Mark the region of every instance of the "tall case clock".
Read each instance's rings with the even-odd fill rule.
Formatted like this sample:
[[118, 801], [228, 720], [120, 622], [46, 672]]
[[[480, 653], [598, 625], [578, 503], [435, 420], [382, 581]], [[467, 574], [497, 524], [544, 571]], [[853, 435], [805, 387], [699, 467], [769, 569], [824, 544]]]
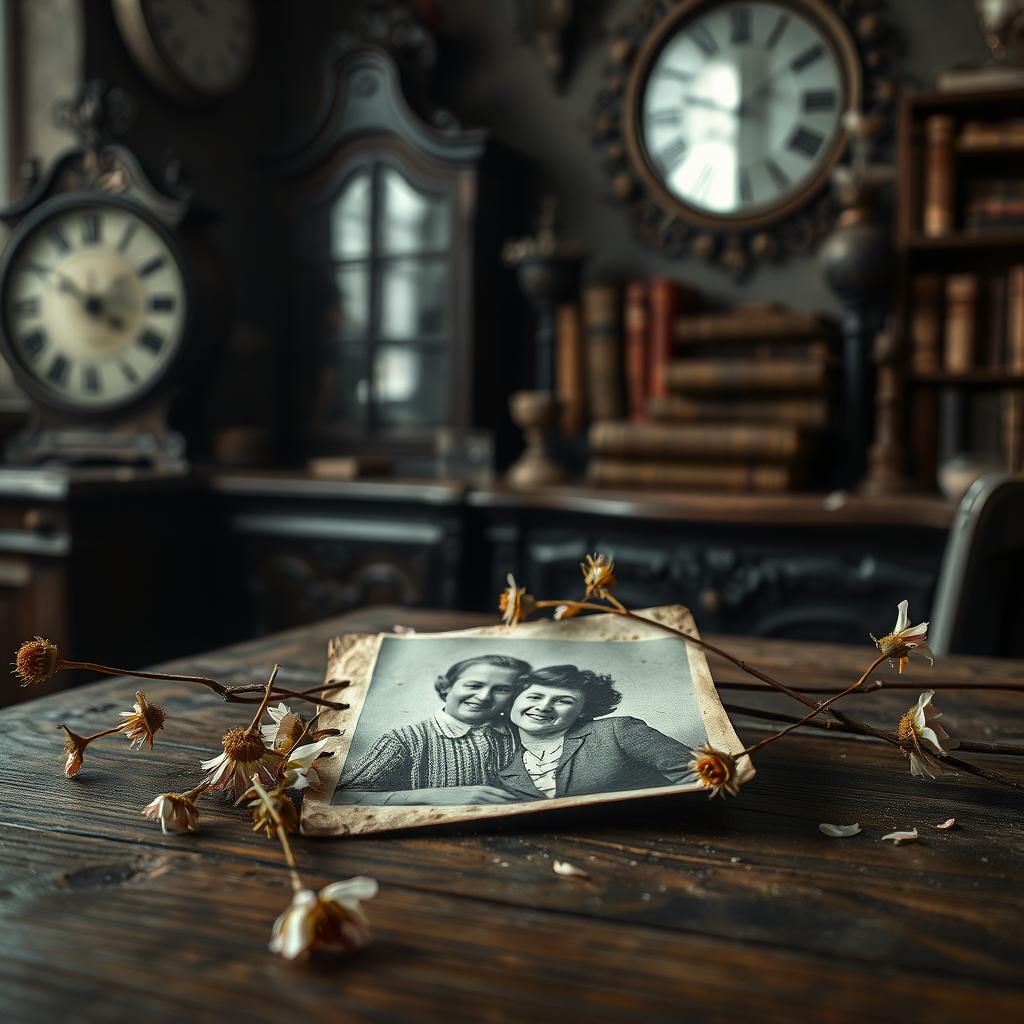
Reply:
[[135, 463], [168, 467], [184, 465], [185, 439], [166, 424], [170, 401], [196, 359], [203, 325], [210, 326], [199, 281], [207, 279], [203, 246], [189, 233], [197, 218], [187, 195], [170, 195], [155, 185], [129, 150], [117, 144], [74, 147], [62, 153], [21, 199], [0, 211], [0, 218], [12, 231], [0, 260], [0, 350], [33, 407], [28, 426], [8, 443], [7, 460], [14, 463], [62, 462]]

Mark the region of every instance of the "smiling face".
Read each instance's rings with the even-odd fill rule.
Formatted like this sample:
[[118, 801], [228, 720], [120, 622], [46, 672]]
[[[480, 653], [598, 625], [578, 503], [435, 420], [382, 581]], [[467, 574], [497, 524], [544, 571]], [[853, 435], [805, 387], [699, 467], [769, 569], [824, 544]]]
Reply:
[[481, 663], [467, 667], [451, 686], [445, 698], [444, 710], [453, 717], [469, 725], [477, 725], [490, 721], [507, 708], [516, 693], [515, 683], [521, 672], [517, 669]]
[[562, 733], [572, 727], [583, 712], [586, 702], [582, 690], [574, 688], [534, 684], [528, 686], [515, 699], [510, 716], [512, 723], [529, 735], [540, 737]]

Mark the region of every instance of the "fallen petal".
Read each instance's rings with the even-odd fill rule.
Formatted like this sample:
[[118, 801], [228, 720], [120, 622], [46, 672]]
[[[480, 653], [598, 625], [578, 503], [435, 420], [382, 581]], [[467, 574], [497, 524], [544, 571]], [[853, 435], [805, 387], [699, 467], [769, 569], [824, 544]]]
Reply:
[[862, 832], [858, 822], [850, 825], [837, 825], [826, 823], [820, 823], [818, 827], [821, 832], [826, 836], [834, 838], [849, 837]]
[[956, 823], [956, 819], [951, 817], [944, 822], [933, 827], [939, 829], [946, 830], [950, 829], [954, 827]]
[[584, 870], [571, 863], [558, 860], [553, 861], [553, 870], [555, 874], [565, 877], [573, 877], [590, 878], [589, 874]]
[[881, 840], [891, 840], [897, 844], [901, 844], [916, 841], [919, 837], [917, 829], [907, 831], [896, 831], [883, 836]]

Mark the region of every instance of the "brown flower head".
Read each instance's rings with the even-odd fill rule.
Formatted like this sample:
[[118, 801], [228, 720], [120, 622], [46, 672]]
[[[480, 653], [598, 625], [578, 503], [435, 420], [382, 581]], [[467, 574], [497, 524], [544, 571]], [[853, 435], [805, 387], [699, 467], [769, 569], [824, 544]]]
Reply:
[[690, 762], [690, 769], [694, 771], [704, 786], [709, 789], [712, 798], [723, 793], [733, 796], [739, 795], [739, 784], [736, 778], [736, 760], [730, 755], [714, 749], [708, 745], [703, 745], [696, 750]]
[[265, 743], [280, 754], [287, 754], [304, 734], [307, 726], [307, 720], [296, 714], [283, 703], [279, 703], [276, 707], [267, 707], [267, 713], [271, 718], [273, 724], [261, 726], [261, 733]]
[[275, 922], [269, 947], [271, 952], [278, 953], [287, 959], [306, 957], [315, 951], [348, 952], [365, 946], [370, 940], [369, 922], [360, 906], [360, 902], [375, 897], [378, 886], [374, 879], [360, 876], [330, 884], [317, 893], [308, 889], [300, 889], [294, 893], [291, 903]]
[[595, 596], [601, 598], [607, 598], [609, 590], [615, 585], [614, 566], [603, 554], [586, 555], [586, 562], [579, 564], [585, 584], [585, 600]]
[[75, 733], [64, 725], [59, 726], [65, 733], [64, 752], [65, 756], [64, 773], [68, 778], [74, 778], [79, 772], [83, 763], [85, 751], [92, 738], [83, 737]]
[[238, 727], [226, 732], [223, 737], [223, 751], [219, 756], [200, 762], [207, 773], [201, 783], [210, 790], [223, 790], [237, 801], [250, 789], [252, 775], [257, 774], [262, 781], [273, 784], [283, 757], [266, 746], [257, 727], [244, 728]]
[[511, 627], [515, 625], [534, 611], [536, 607], [536, 600], [526, 592], [526, 588], [517, 586], [513, 576], [510, 572], [507, 576], [507, 587], [499, 597], [499, 609], [502, 613], [503, 622]]
[[142, 691], [136, 691], [133, 710], [118, 713], [126, 720], [121, 727], [129, 741], [131, 749], [141, 749], [143, 743], [148, 742], [150, 749], [153, 749], [154, 734], [163, 728], [166, 716], [161, 705], [148, 703]]
[[933, 664], [933, 657], [926, 642], [929, 622], [909, 626], [908, 601], [904, 600], [899, 603], [897, 620], [894, 630], [889, 634], [881, 638], [871, 637], [879, 650], [901, 674], [908, 663], [911, 654], [918, 655]]
[[44, 683], [52, 677], [62, 666], [58, 647], [43, 637], [38, 636], [21, 644], [15, 656], [14, 672], [22, 681], [22, 686]]
[[143, 809], [143, 815], [148, 819], [155, 819], [160, 821], [162, 832], [166, 835], [169, 831], [182, 833], [199, 830], [199, 816], [194, 796], [188, 794], [166, 793], [157, 797]]
[[572, 603], [565, 603], [557, 606], [553, 615], [554, 620], [560, 621], [575, 617], [580, 611], [578, 604]]
[[278, 826], [283, 827], [287, 833], [296, 834], [299, 829], [299, 821], [298, 812], [294, 803], [285, 793], [284, 785], [264, 792], [263, 796], [254, 788], [250, 788], [242, 799], [247, 799], [254, 824], [252, 831], [257, 832], [263, 831], [267, 838], [274, 838]]

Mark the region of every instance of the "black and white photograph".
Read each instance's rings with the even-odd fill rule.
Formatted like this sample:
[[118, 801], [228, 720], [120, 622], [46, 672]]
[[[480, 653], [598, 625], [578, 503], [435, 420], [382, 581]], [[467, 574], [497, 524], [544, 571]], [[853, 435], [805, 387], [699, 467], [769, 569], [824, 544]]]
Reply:
[[331, 766], [337, 780], [326, 813], [383, 828], [448, 817], [483, 817], [589, 802], [703, 788], [692, 768], [696, 750], [709, 741], [704, 655], [683, 640], [657, 632], [616, 639], [606, 635], [621, 624], [602, 616], [563, 624], [555, 637], [545, 623], [444, 635], [385, 635], [365, 638], [350, 648], [348, 662], [367, 659], [360, 647], [376, 649], [363, 686], [349, 688], [354, 707], [344, 715], [343, 763]]

